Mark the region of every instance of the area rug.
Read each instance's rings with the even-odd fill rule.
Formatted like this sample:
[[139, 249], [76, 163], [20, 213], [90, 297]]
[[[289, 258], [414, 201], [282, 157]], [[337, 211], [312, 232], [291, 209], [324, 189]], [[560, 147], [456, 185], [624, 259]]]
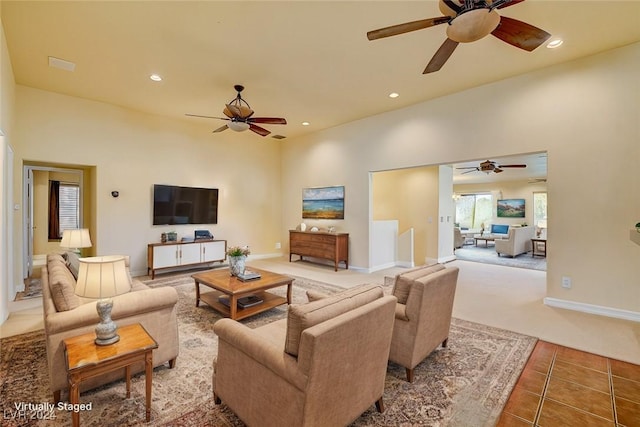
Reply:
[[[406, 383], [404, 367], [389, 364], [383, 399], [387, 410], [381, 414], [372, 407], [354, 422], [352, 426], [494, 426], [510, 393], [536, 342], [534, 338], [453, 318], [448, 348], [435, 350], [428, 358], [416, 367], [414, 384]], [[151, 422], [144, 423], [144, 375], [133, 377], [131, 398], [126, 399], [124, 382], [120, 381], [81, 394], [81, 403], [92, 403], [92, 410], [81, 412], [81, 425], [86, 426], [244, 426], [227, 406], [212, 403], [212, 361], [217, 353], [217, 341], [212, 325], [221, 317], [205, 304], [195, 308], [195, 286], [189, 274], [179, 274], [147, 282], [152, 286], [172, 286], [179, 292], [178, 311], [180, 350], [175, 369], [164, 366], [154, 369]], [[21, 412], [15, 407], [21, 403], [43, 406], [44, 402], [51, 402], [43, 332], [39, 331], [0, 340], [0, 398], [3, 414], [3, 426], [31, 426], [70, 425], [70, 413], [59, 409], [43, 414], [34, 409]], [[329, 293], [340, 291], [340, 287], [295, 277], [293, 296], [294, 303], [306, 302], [305, 290], [312, 289]], [[286, 307], [282, 306], [242, 321], [247, 326], [253, 328], [286, 316]], [[51, 420], [27, 419], [34, 416], [55, 418]], [[284, 294], [286, 287], [272, 290]]]
[[492, 244], [485, 248], [481, 242], [481, 246], [469, 245], [464, 246], [455, 250], [454, 254], [457, 259], [475, 262], [530, 269], [543, 271], [547, 271], [547, 262], [545, 257], [532, 257], [530, 252], [513, 257], [505, 256], [499, 256]]
[[29, 278], [25, 280], [25, 290], [16, 293], [15, 301], [19, 301], [21, 300], [33, 298], [42, 297], [42, 287], [40, 278]]

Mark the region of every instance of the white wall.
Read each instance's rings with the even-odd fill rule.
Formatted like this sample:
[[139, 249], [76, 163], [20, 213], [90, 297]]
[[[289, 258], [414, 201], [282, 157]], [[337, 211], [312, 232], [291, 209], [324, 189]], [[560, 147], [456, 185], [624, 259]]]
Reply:
[[[523, 153], [548, 152], [548, 196], [550, 223], [547, 295], [558, 298], [640, 312], [640, 247], [629, 241], [628, 230], [638, 221], [640, 184], [640, 101], [639, 97], [640, 43], [538, 71], [395, 111], [368, 118], [285, 142], [283, 148], [283, 221], [286, 227], [300, 222], [300, 186], [345, 183], [347, 196], [345, 219], [337, 227], [351, 235], [351, 262], [367, 268], [368, 240], [368, 201], [360, 196], [368, 192], [368, 172], [424, 165], [447, 164], [471, 158], [488, 158]], [[571, 291], [561, 288], [562, 275], [572, 277], [573, 285]]]
[[21, 257], [12, 257], [14, 252], [11, 246], [14, 234], [12, 219], [13, 219], [13, 191], [11, 191], [13, 184], [11, 177], [12, 170], [8, 162], [11, 162], [14, 109], [13, 111], [14, 97], [14, 78], [1, 19], [0, 20], [0, 164], [3, 168], [0, 172], [0, 262], [0, 324], [8, 317], [8, 302], [13, 296], [9, 294], [9, 290], [15, 287], [14, 267]]
[[[280, 241], [281, 222], [280, 171], [280, 141], [265, 139], [250, 132], [211, 134], [212, 122], [196, 126], [163, 117], [141, 113], [102, 103], [52, 93], [18, 85], [16, 89], [16, 125], [15, 144], [17, 169], [22, 170], [21, 162], [45, 162], [58, 165], [81, 165], [91, 171], [91, 182], [87, 191], [94, 215], [90, 225], [95, 254], [127, 254], [131, 256], [133, 274], [145, 274], [147, 266], [147, 243], [159, 242], [162, 231], [177, 231], [179, 237], [192, 236], [195, 228], [208, 228], [216, 238], [226, 239], [229, 245], [250, 245], [253, 254], [270, 254], [275, 252], [275, 244]], [[153, 184], [168, 184], [220, 188], [218, 225], [152, 226], [152, 188]], [[22, 253], [20, 238], [14, 253]], [[112, 190], [120, 191], [118, 199], [111, 196]], [[21, 178], [17, 172], [14, 178], [20, 182]]]

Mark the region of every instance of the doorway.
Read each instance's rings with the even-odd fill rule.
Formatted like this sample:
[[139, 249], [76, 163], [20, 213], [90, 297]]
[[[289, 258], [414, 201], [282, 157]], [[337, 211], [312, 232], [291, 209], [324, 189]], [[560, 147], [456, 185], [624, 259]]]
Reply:
[[83, 228], [84, 186], [84, 169], [39, 165], [24, 165], [23, 170], [24, 208], [23, 251], [23, 277], [26, 284], [39, 278], [39, 269], [46, 261], [46, 253], [60, 251], [59, 230], [49, 233], [49, 199], [51, 182], [54, 181], [66, 186], [77, 188], [77, 221], [74, 225], [75, 228]]

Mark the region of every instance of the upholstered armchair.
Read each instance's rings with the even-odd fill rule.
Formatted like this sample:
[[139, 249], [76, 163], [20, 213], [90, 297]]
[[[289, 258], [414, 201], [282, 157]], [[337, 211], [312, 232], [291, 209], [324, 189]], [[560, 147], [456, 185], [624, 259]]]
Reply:
[[456, 227], [454, 227], [454, 249], [456, 249], [460, 248], [464, 245], [465, 241], [465, 237], [462, 234], [460, 228]]
[[215, 323], [214, 331], [218, 336], [218, 355], [214, 361], [213, 394], [215, 403], [224, 403], [247, 425], [266, 427], [297, 426], [339, 426], [349, 424], [375, 403], [380, 413], [384, 410], [382, 399], [396, 303], [396, 297], [385, 296], [380, 286], [366, 285], [305, 304], [289, 306], [288, 318], [253, 329], [231, 319], [222, 319]]
[[431, 266], [416, 268], [396, 276], [392, 294], [398, 298], [395, 314], [395, 320], [389, 360], [406, 368], [407, 381], [413, 382], [414, 368], [441, 344], [446, 347], [448, 338], [459, 269], [455, 267], [445, 268], [441, 263]]
[[506, 239], [495, 239], [495, 249], [499, 256], [503, 254], [513, 257], [531, 251], [532, 247], [531, 239], [535, 237], [535, 228], [532, 226], [527, 226], [510, 228], [508, 236]]

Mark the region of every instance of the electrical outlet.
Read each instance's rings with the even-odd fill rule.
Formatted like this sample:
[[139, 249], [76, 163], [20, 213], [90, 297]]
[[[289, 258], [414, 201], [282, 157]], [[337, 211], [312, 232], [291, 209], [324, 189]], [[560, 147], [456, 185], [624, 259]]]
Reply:
[[570, 289], [572, 285], [571, 282], [571, 278], [566, 276], [563, 276], [562, 279], [562, 287], [568, 289]]
[[281, 249], [281, 244], [282, 243], [279, 242], [275, 243], [275, 249]]

